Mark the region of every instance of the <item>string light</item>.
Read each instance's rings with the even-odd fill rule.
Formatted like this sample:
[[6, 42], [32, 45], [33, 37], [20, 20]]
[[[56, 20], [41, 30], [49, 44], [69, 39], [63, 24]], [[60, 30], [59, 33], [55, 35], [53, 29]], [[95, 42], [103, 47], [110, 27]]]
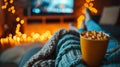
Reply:
[[8, 6], [5, 5], [1, 6], [1, 9], [6, 9], [7, 7]]
[[11, 8], [8, 8], [9, 13], [11, 10]]
[[16, 20], [17, 22], [20, 21], [20, 17], [17, 17]]
[[13, 6], [11, 6], [11, 10], [14, 10], [15, 7]]
[[12, 13], [15, 14], [15, 10], [12, 10]]
[[7, 0], [4, 0], [4, 2], [7, 2]]
[[24, 20], [21, 20], [20, 23], [23, 24], [24, 24]]
[[[16, 12], [15, 8], [13, 4], [14, 0], [11, 0], [7, 1], [9, 0], [4, 0], [4, 5], [0, 7], [2, 8], [0, 9], [6, 9], [7, 11], [12, 13], [13, 14], [17, 13]], [[18, 22], [21, 24], [24, 24], [24, 20], [20, 20], [20, 17], [17, 17], [16, 20]], [[21, 28], [17, 28], [15, 29], [20, 29]], [[18, 27], [20, 27], [19, 25]], [[8, 5], [9, 5], [9, 6], [8, 7]], [[20, 30], [18, 30], [18, 31], [19, 31]]]
[[8, 5], [8, 2], [6, 2], [5, 5]]
[[[23, 23], [24, 25], [24, 21], [25, 20], [21, 19], [22, 18], [18, 16], [18, 17], [15, 18], [16, 22], [18, 23], [16, 27], [15, 33], [14, 37], [12, 34], [8, 34], [10, 35], [5, 38], [1, 38], [0, 41], [3, 46], [2, 45], [3, 49], [5, 45], [3, 44], [10, 44], [12, 46], [17, 46], [17, 44], [29, 42], [38, 41], [44, 42], [51, 38], [52, 35], [50, 31], [46, 31], [46, 32], [40, 35], [41, 34], [36, 33], [32, 34], [34, 35], [28, 36], [27, 35], [20, 32], [20, 30]], [[14, 4], [13, 6], [14, 0], [11, 0], [7, 1], [9, 0], [4, 0], [4, 5], [1, 6], [1, 9], [7, 10], [9, 12], [13, 14], [17, 13], [16, 12]]]
[[12, 4], [13, 2], [13, 0], [8, 1]]

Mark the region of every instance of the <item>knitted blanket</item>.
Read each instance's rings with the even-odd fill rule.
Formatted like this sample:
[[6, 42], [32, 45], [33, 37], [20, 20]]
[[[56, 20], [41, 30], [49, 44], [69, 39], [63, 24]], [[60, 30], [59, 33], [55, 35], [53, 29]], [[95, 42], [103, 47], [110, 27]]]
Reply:
[[[50, 40], [45, 44], [43, 48], [30, 58], [24, 65], [24, 67], [86, 67], [86, 66], [82, 60], [81, 54], [80, 43], [79, 37], [79, 33], [71, 30], [60, 29], [60, 30], [56, 32]], [[103, 60], [103, 65], [100, 66], [103, 67], [120, 67], [120, 50], [118, 47], [118, 49], [112, 52], [109, 51], [109, 53], [106, 53], [105, 60]]]

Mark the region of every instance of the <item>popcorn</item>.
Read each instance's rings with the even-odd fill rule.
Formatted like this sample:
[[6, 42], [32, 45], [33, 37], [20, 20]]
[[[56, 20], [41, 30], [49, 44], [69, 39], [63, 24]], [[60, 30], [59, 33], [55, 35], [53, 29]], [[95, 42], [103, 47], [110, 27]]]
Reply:
[[84, 31], [86, 32], [82, 32], [81, 35], [82, 36], [88, 39], [93, 40], [108, 40], [109, 38], [106, 34], [102, 32], [92, 31]]

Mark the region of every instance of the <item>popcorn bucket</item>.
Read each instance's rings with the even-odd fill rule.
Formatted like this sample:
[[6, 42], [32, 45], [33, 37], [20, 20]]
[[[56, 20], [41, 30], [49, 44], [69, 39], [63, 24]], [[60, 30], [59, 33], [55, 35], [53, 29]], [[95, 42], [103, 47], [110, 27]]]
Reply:
[[83, 61], [90, 67], [99, 67], [100, 66], [102, 61], [104, 58], [104, 56], [106, 52], [108, 44], [108, 39], [106, 40], [96, 40], [88, 39], [86, 38], [81, 35], [80, 36], [80, 41], [81, 45], [80, 48], [81, 46], [82, 57]]

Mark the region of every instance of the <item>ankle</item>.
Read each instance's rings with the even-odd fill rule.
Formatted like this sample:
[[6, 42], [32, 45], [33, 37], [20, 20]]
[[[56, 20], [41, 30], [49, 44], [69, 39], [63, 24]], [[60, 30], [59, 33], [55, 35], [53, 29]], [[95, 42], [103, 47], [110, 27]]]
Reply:
[[87, 8], [85, 10], [85, 26], [92, 17], [91, 11]]

